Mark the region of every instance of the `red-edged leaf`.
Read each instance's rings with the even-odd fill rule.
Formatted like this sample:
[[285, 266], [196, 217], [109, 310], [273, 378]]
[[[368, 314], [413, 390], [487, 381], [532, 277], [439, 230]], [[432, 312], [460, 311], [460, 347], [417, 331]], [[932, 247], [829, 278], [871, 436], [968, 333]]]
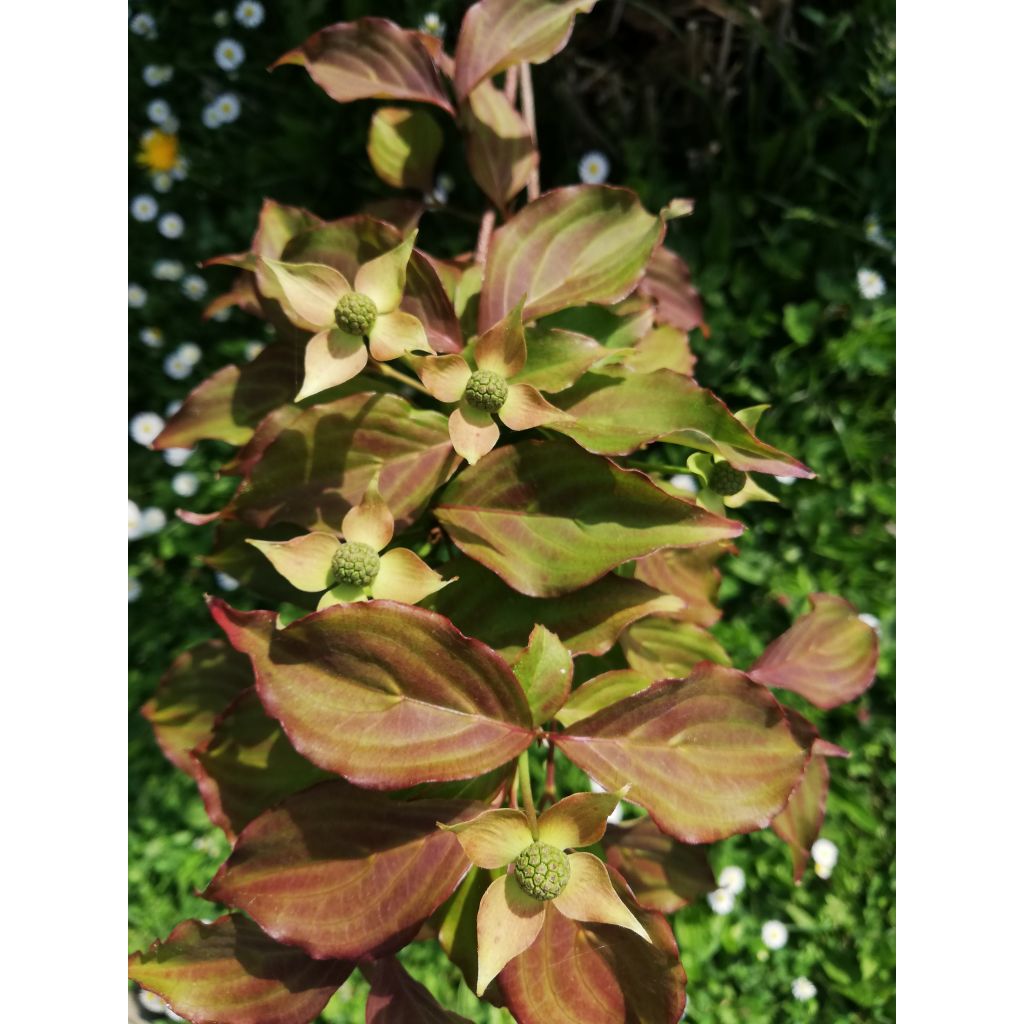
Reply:
[[462, 883], [447, 903], [439, 909], [432, 921], [437, 929], [439, 943], [449, 958], [461, 971], [470, 989], [475, 991], [477, 979], [477, 919], [480, 903], [491, 882], [491, 874], [473, 865]]
[[669, 678], [685, 678], [700, 661], [710, 661], [723, 665], [731, 664], [728, 654], [711, 633], [698, 625], [661, 618], [647, 618], [630, 625], [619, 640], [629, 666], [653, 680]]
[[568, 700], [558, 712], [556, 716], [557, 720], [567, 727], [649, 687], [652, 682], [651, 676], [632, 669], [608, 671], [592, 678], [573, 691]]
[[[253, 819], [285, 797], [333, 776], [308, 762], [292, 748], [279, 722], [267, 715], [254, 689], [249, 689], [240, 695], [221, 715], [207, 740], [193, 755], [198, 765], [197, 779], [210, 819], [232, 839]], [[251, 664], [246, 664], [247, 674], [252, 675]]]
[[353, 969], [354, 964], [334, 959], [312, 959], [298, 949], [274, 941], [239, 913], [222, 917], [209, 925], [190, 920], [178, 925], [165, 940], [129, 957], [129, 977], [165, 1000], [180, 1015], [197, 1024], [307, 1024], [316, 1017]]
[[313, 80], [334, 100], [341, 103], [370, 98], [419, 101], [433, 104], [448, 112], [453, 113], [436, 66], [418, 33], [402, 29], [389, 20], [366, 16], [352, 23], [339, 23], [316, 32], [299, 47], [280, 58], [274, 66], [293, 64], [304, 66]]
[[526, 295], [523, 319], [528, 321], [586, 302], [609, 304], [625, 297], [635, 286], [654, 247], [661, 241], [665, 228], [662, 218], [646, 212], [634, 191], [607, 186], [582, 185], [552, 190], [524, 207], [493, 235], [489, 248], [480, 300], [480, 328], [482, 332], [501, 320]]
[[532, 738], [530, 713], [524, 693], [506, 663], [486, 645], [463, 636], [445, 617], [421, 608], [386, 601], [336, 606], [301, 619], [284, 629], [276, 629], [274, 612], [240, 612], [214, 598], [210, 608], [232, 644], [252, 658], [259, 695], [268, 711], [282, 723], [295, 748], [313, 763], [368, 788], [395, 789], [423, 782], [471, 778], [504, 764], [526, 749]]
[[690, 270], [679, 255], [660, 245], [654, 252], [638, 288], [639, 292], [654, 299], [656, 320], [660, 323], [669, 324], [685, 333], [703, 324], [703, 311], [699, 295], [692, 283]]
[[588, 450], [599, 454], [628, 454], [656, 439], [721, 455], [739, 470], [812, 478], [813, 473], [796, 459], [756, 438], [711, 392], [699, 387], [692, 379], [663, 368], [650, 373], [613, 376], [589, 371], [571, 388], [552, 397], [552, 402], [576, 418], [552, 423], [550, 427], [571, 437]]
[[594, 1024], [677, 1024], [684, 1009], [686, 977], [670, 925], [661, 914], [640, 908], [614, 873], [609, 871], [617, 892], [651, 937], [650, 944], [623, 926], [586, 924], [568, 919], [548, 903], [543, 929], [531, 947], [510, 962], [498, 978], [512, 1016], [521, 1024], [549, 1024], [566, 1021]]
[[870, 686], [874, 679], [878, 657], [878, 638], [871, 626], [858, 619], [856, 609], [842, 598], [827, 594], [811, 594], [811, 611], [797, 619], [793, 626], [770, 644], [748, 672], [751, 678], [766, 685], [792, 690], [822, 709], [831, 709], [856, 698]]
[[196, 775], [196, 766], [189, 753], [211, 736], [217, 716], [242, 692], [253, 685], [252, 665], [221, 639], [212, 639], [200, 643], [178, 656], [161, 679], [155, 694], [140, 710], [150, 722], [160, 747], [171, 762], [190, 775]]
[[597, 0], [480, 0], [467, 11], [463, 19], [456, 49], [454, 78], [457, 94], [461, 101], [482, 80], [523, 61], [535, 64], [542, 63], [561, 50], [568, 43], [576, 13], [590, 13]]
[[766, 827], [784, 806], [801, 776], [809, 753], [793, 736], [782, 708], [767, 689], [754, 683], [740, 672], [705, 662], [687, 680], [666, 680], [582, 720], [552, 739], [566, 755], [610, 792], [631, 784], [629, 799], [645, 807], [661, 830], [687, 843], [703, 843]]
[[424, 109], [382, 107], [376, 111], [371, 121], [367, 145], [368, 156], [375, 171], [382, 180], [397, 188], [414, 188], [424, 193], [433, 187], [434, 167], [443, 142], [441, 131], [433, 117]]
[[340, 780], [320, 784], [288, 798], [246, 826], [205, 894], [209, 898], [244, 909], [270, 935], [318, 958], [379, 956], [399, 949], [413, 937], [420, 924], [452, 893], [470, 866], [455, 836], [437, 828], [437, 822], [454, 823], [479, 813], [481, 805], [467, 801], [428, 800], [400, 802], [357, 789]]
[[516, 382], [529, 384], [541, 391], [553, 394], [571, 387], [592, 364], [607, 355], [607, 351], [600, 343], [585, 335], [561, 329], [537, 327], [529, 329], [526, 333], [528, 349], [526, 366], [515, 377]]
[[783, 811], [772, 822], [772, 829], [789, 847], [793, 861], [794, 882], [800, 884], [810, 855], [810, 849], [818, 835], [824, 820], [829, 786], [829, 771], [824, 755], [812, 753], [803, 777]]
[[423, 985], [413, 979], [394, 958], [388, 957], [360, 967], [370, 983], [370, 991], [366, 1004], [366, 1024], [471, 1024], [466, 1018], [444, 1009]]
[[603, 841], [608, 863], [619, 871], [630, 885], [640, 905], [667, 914], [673, 913], [717, 888], [717, 881], [709, 863], [706, 846], [683, 844], [662, 833], [650, 818], [642, 818], [623, 825], [609, 824]]
[[499, 448], [458, 477], [445, 491], [435, 514], [462, 552], [488, 567], [515, 589], [530, 596], [553, 597], [576, 590], [624, 562], [666, 547], [689, 547], [739, 535], [742, 525], [707, 513], [690, 502], [670, 497], [641, 473], [624, 470], [606, 460], [588, 454], [575, 447], [555, 442], [527, 442]]
[[565, 702], [571, 689], [573, 670], [573, 663], [571, 654], [555, 634], [542, 625], [537, 625], [531, 633], [528, 646], [514, 664], [514, 672], [526, 695], [530, 706], [534, 724], [538, 725], [549, 720]]
[[403, 237], [416, 229], [425, 210], [423, 201], [402, 196], [390, 196], [369, 202], [361, 209], [364, 214], [393, 226]]
[[714, 563], [732, 547], [723, 543], [703, 546], [691, 549], [666, 549], [640, 559], [635, 563], [635, 577], [664, 593], [675, 595], [685, 603], [685, 609], [672, 617], [709, 627], [720, 619], [721, 611], [715, 604], [722, 575]]

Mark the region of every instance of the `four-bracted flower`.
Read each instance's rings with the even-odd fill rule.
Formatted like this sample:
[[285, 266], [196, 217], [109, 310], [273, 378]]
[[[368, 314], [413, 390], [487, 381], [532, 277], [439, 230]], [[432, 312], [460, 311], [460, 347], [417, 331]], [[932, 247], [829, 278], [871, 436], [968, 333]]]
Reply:
[[338, 604], [377, 598], [414, 604], [454, 581], [444, 579], [409, 549], [395, 548], [380, 554], [391, 540], [394, 532], [394, 518], [380, 495], [375, 477], [359, 505], [350, 509], [342, 523], [342, 542], [329, 533], [310, 533], [285, 542], [247, 540], [269, 559], [277, 571], [299, 590], [310, 592], [326, 591], [318, 604], [319, 610]]
[[548, 904], [572, 920], [623, 926], [650, 942], [648, 934], [614, 890], [605, 865], [591, 853], [564, 853], [566, 849], [591, 845], [603, 837], [607, 818], [620, 800], [622, 793], [573, 794], [544, 811], [536, 821], [536, 834], [532, 833], [527, 815], [519, 809], [489, 809], [469, 821], [454, 826], [438, 825], [456, 834], [468, 859], [481, 868], [493, 869], [511, 865], [513, 870], [491, 883], [481, 901], [477, 919], [478, 954], [477, 995], [482, 995], [487, 986], [509, 961], [530, 947], [541, 931]]
[[547, 402], [535, 387], [515, 381], [526, 365], [527, 353], [522, 316], [525, 298], [502, 320], [487, 331], [476, 341], [473, 353], [476, 370], [460, 355], [443, 355], [417, 360], [414, 367], [427, 390], [440, 401], [460, 403], [449, 417], [449, 431], [453, 447], [470, 464], [474, 464], [496, 445], [500, 431], [493, 418], [495, 414], [512, 430], [524, 430], [558, 420], [571, 419], [570, 415]]
[[355, 276], [354, 289], [336, 268], [316, 263], [293, 264], [266, 258], [259, 261], [267, 273], [265, 279], [280, 291], [270, 296], [280, 300], [285, 313], [297, 327], [315, 332], [305, 348], [305, 379], [296, 401], [349, 381], [363, 370], [368, 360], [364, 337], [369, 340], [369, 355], [381, 363], [411, 352], [432, 352], [423, 325], [415, 316], [398, 310], [405, 288], [407, 267], [417, 232], [413, 232], [397, 247], [362, 265]]

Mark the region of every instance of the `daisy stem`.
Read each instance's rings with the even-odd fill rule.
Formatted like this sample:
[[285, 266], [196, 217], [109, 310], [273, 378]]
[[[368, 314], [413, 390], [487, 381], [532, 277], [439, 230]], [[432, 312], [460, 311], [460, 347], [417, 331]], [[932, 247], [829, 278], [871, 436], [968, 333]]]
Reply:
[[522, 799], [522, 808], [526, 815], [531, 832], [536, 841], [539, 837], [539, 833], [536, 812], [533, 799], [529, 768], [528, 750], [524, 750], [519, 757], [518, 766], [518, 773]]
[[393, 369], [385, 363], [378, 363], [375, 370], [381, 375], [398, 381], [416, 390], [429, 397], [433, 397], [427, 389], [416, 379], [408, 376]]

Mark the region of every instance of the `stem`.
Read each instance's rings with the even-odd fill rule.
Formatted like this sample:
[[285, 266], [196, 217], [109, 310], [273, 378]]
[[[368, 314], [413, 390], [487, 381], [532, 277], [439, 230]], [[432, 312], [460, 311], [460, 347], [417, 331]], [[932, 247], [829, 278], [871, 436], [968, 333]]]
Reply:
[[631, 468], [636, 468], [647, 471], [658, 472], [692, 474], [692, 470], [684, 466], [677, 466], [665, 463], [653, 462], [634, 459], [622, 459], [622, 464]]
[[546, 774], [545, 789], [541, 801], [541, 806], [545, 807], [554, 803], [556, 798], [555, 775], [554, 745], [549, 737], [548, 742], [546, 769]]
[[427, 389], [416, 378], [410, 377], [393, 369], [385, 363], [378, 363], [375, 368], [377, 373], [381, 375], [398, 381], [416, 390], [429, 397], [433, 397]]
[[[520, 64], [520, 92], [522, 113], [529, 129], [534, 148], [539, 150], [537, 142], [536, 117], [530, 65], [527, 61]], [[533, 169], [527, 184], [527, 193], [529, 202], [534, 200], [540, 195], [539, 160]]]
[[474, 256], [475, 262], [482, 266], [485, 262], [495, 221], [495, 212], [494, 208], [488, 208], [481, 221]]
[[518, 83], [518, 65], [514, 65], [507, 70], [504, 86], [504, 93], [506, 98], [511, 104], [515, 105], [516, 94]]
[[533, 799], [529, 768], [528, 750], [524, 750], [518, 760], [518, 770], [519, 780], [522, 797], [522, 806], [527, 818], [531, 832], [535, 840], [539, 839], [539, 832], [535, 807]]

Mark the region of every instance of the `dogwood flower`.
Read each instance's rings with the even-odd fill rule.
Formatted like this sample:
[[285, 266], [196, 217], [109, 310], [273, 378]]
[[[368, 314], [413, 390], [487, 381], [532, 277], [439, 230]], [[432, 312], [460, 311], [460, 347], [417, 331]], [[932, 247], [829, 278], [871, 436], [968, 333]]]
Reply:
[[784, 948], [788, 941], [788, 929], [782, 922], [775, 920], [766, 921], [762, 927], [761, 934], [762, 942], [771, 950], [775, 951]]
[[876, 271], [866, 268], [861, 268], [857, 273], [857, 283], [861, 296], [868, 300], [874, 300], [884, 295], [887, 289], [884, 279]]
[[735, 865], [731, 865], [722, 869], [718, 877], [718, 882], [719, 888], [724, 889], [736, 895], [743, 892], [745, 888], [745, 874], [742, 868]]
[[416, 236], [414, 231], [400, 245], [360, 266], [353, 285], [335, 268], [317, 263], [290, 264], [267, 258], [259, 261], [278, 290], [284, 312], [297, 327], [315, 332], [305, 350], [305, 378], [296, 401], [346, 382], [361, 372], [368, 360], [364, 336], [369, 340], [369, 356], [381, 363], [414, 351], [431, 352], [423, 324], [414, 316], [398, 309], [405, 289], [406, 270]]
[[159, 219], [158, 226], [158, 230], [165, 238], [172, 239], [180, 238], [185, 229], [185, 223], [182, 217], [176, 213], [166, 213]]
[[630, 930], [647, 941], [651, 941], [645, 929], [617, 894], [604, 864], [593, 854], [563, 851], [593, 844], [604, 836], [607, 818], [623, 793], [576, 793], [559, 801], [540, 815], [533, 830], [524, 811], [510, 808], [488, 809], [469, 821], [450, 826], [438, 823], [441, 829], [455, 833], [469, 861], [486, 870], [509, 866], [513, 869], [492, 882], [481, 900], [477, 918], [478, 954], [477, 994], [481, 996], [490, 982], [511, 959], [528, 949], [539, 936], [549, 905], [571, 920], [620, 926]]
[[250, 28], [254, 28], [260, 25], [264, 19], [264, 10], [263, 5], [255, 0], [242, 0], [235, 9], [235, 17], [238, 22], [245, 27]]
[[135, 283], [129, 281], [128, 290], [128, 304], [129, 308], [136, 309], [142, 308], [146, 303], [148, 296], [146, 289]]
[[148, 222], [153, 220], [157, 216], [159, 208], [157, 203], [154, 197], [148, 194], [141, 194], [134, 197], [131, 203], [130, 209], [133, 217], [140, 222]]
[[719, 888], [708, 894], [707, 899], [709, 906], [715, 914], [722, 915], [728, 914], [733, 910], [735, 903], [735, 893], [727, 889]]
[[578, 167], [579, 174], [581, 181], [587, 184], [603, 184], [607, 179], [610, 168], [608, 159], [603, 152], [595, 151], [590, 151], [581, 158]]
[[808, 1001], [812, 999], [816, 996], [817, 992], [816, 986], [810, 980], [802, 976], [795, 979], [792, 983], [791, 990], [794, 998], [799, 1001]]
[[511, 430], [525, 430], [558, 420], [571, 418], [566, 413], [547, 402], [535, 387], [516, 381], [526, 365], [527, 351], [522, 316], [523, 300], [476, 341], [473, 353], [475, 370], [462, 355], [444, 355], [416, 360], [415, 369], [427, 390], [440, 401], [459, 404], [449, 417], [449, 433], [455, 451], [472, 465], [495, 447], [500, 433], [494, 414]]
[[380, 554], [394, 536], [394, 518], [380, 494], [378, 483], [375, 477], [368, 487], [360, 504], [351, 508], [342, 520], [342, 541], [330, 533], [314, 532], [283, 542], [252, 540], [246, 541], [265, 555], [277, 571], [299, 590], [315, 593], [325, 591], [317, 606], [321, 610], [339, 604], [357, 602], [372, 598], [415, 604], [452, 582], [444, 579], [409, 549], [395, 548]]
[[229, 71], [235, 70], [243, 63], [245, 56], [245, 51], [241, 44], [229, 37], [218, 42], [214, 52], [215, 61], [222, 70]]
[[160, 416], [152, 412], [142, 412], [134, 416], [130, 422], [129, 427], [130, 435], [135, 442], [148, 447], [163, 429], [164, 421]]

